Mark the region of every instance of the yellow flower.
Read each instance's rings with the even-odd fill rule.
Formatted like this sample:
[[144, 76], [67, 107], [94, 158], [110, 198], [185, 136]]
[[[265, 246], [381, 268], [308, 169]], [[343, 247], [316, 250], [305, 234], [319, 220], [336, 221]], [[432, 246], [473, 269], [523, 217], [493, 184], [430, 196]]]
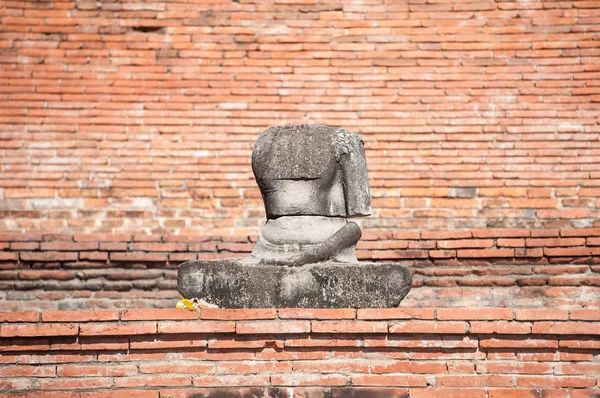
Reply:
[[181, 298], [177, 303], [176, 308], [179, 309], [185, 309], [194, 310], [196, 309], [192, 301], [185, 298]]

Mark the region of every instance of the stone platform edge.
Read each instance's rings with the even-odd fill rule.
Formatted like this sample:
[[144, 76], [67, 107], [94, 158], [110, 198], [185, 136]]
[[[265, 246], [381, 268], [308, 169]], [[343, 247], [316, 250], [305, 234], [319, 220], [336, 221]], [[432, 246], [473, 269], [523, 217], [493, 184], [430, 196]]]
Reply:
[[238, 310], [206, 309], [195, 311], [172, 309], [154, 309], [2, 312], [0, 319], [0, 398], [13, 396], [77, 398], [114, 397], [178, 397], [259, 396], [336, 398], [357, 396], [431, 398], [440, 396], [476, 398], [545, 397], [575, 398], [594, 397], [599, 395], [598, 379], [600, 372], [600, 309], [422, 308], [395, 308], [391, 309], [264, 309]]

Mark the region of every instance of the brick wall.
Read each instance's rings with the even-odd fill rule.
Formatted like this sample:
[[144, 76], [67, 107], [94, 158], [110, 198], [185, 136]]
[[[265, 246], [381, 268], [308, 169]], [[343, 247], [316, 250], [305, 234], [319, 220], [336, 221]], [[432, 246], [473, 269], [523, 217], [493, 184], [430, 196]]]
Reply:
[[[600, 229], [528, 230], [509, 230], [495, 229], [471, 232], [461, 231], [367, 233], [359, 245], [358, 256], [362, 260], [397, 261], [408, 265], [413, 272], [413, 288], [402, 303], [403, 307], [531, 307], [563, 308], [600, 307]], [[186, 260], [247, 256], [257, 236], [179, 236], [83, 234], [79, 235], [30, 233], [26, 234], [0, 234], [0, 310], [88, 309], [93, 308], [173, 308], [179, 297], [176, 284], [177, 266]]]
[[594, 326], [600, 318], [599, 310], [513, 310], [505, 308], [474, 309], [299, 310], [291, 309], [225, 310], [202, 310], [198, 313], [185, 310], [140, 310], [60, 311], [0, 313], [1, 326], [0, 381], [3, 396], [85, 398], [108, 397], [275, 397], [346, 398], [350, 397], [415, 398], [459, 397], [464, 398], [514, 398], [519, 397], [590, 398], [599, 396], [598, 330]]
[[250, 169], [249, 154], [257, 134], [272, 124], [317, 123], [345, 127], [364, 135], [373, 195], [374, 216], [362, 222], [368, 230], [405, 231], [503, 228], [548, 229], [598, 227], [600, 187], [599, 97], [600, 79], [599, 2], [589, 1], [407, 1], [330, 2], [313, 0], [257, 1], [151, 1], [80, 0], [3, 1], [0, 15], [0, 229], [14, 232], [85, 233], [240, 236], [256, 233], [265, 216]]

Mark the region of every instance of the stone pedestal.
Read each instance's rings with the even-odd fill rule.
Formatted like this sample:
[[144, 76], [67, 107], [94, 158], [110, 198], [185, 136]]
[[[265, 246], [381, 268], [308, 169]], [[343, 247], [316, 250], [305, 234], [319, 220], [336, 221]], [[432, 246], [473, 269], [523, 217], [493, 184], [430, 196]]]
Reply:
[[409, 269], [404, 265], [389, 263], [375, 263], [363, 262], [349, 263], [327, 262], [291, 267], [285, 266], [248, 264], [241, 258], [209, 261], [190, 261], [180, 265], [178, 273], [178, 289], [182, 296], [188, 298], [198, 298], [222, 308], [376, 308], [397, 307], [411, 288], [412, 278]]

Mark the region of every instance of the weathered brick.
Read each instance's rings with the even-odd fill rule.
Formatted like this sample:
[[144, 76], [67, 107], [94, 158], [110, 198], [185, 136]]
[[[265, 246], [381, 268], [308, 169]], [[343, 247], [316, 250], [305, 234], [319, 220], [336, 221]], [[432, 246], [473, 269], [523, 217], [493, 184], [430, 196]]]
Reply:
[[157, 330], [157, 326], [155, 322], [118, 323], [109, 322], [111, 323], [98, 323], [80, 324], [80, 336], [112, 336], [127, 335], [150, 334], [156, 334]]
[[186, 310], [182, 309], [129, 309], [120, 311], [120, 316], [122, 321], [138, 321], [151, 320], [182, 319], [198, 319], [197, 311]]
[[600, 309], [570, 309], [569, 319], [576, 321], [600, 321]]
[[434, 398], [442, 396], [448, 398], [486, 398], [486, 391], [483, 389], [471, 389], [473, 388], [465, 389], [437, 388], [428, 388], [426, 389], [413, 389], [412, 388], [410, 398]]
[[231, 321], [160, 321], [158, 324], [158, 333], [163, 334], [200, 333], [232, 333], [236, 331], [236, 323]]
[[470, 323], [470, 332], [476, 334], [529, 334], [531, 331], [531, 324], [526, 322], [493, 321], [485, 322], [481, 322], [475, 321]]
[[301, 308], [295, 309], [277, 309], [277, 316], [281, 319], [354, 319], [356, 310], [352, 309], [335, 309]]
[[64, 261], [76, 261], [78, 258], [78, 253], [74, 252], [58, 252], [47, 251], [43, 252], [21, 252], [20, 257], [22, 261], [37, 261], [41, 262]]
[[126, 377], [114, 378], [114, 384], [116, 388], [146, 387], [160, 387], [183, 386], [187, 386], [191, 385], [192, 380], [190, 376], [170, 375], [163, 376], [148, 376]]
[[336, 374], [327, 374], [323, 375], [319, 374], [312, 374], [294, 373], [296, 372], [285, 375], [275, 375], [271, 377], [271, 383], [276, 386], [345, 386], [347, 383], [347, 376]]
[[373, 320], [388, 319], [427, 319], [429, 320], [434, 319], [434, 309], [420, 308], [388, 308], [384, 309], [357, 309], [357, 319]]
[[15, 311], [13, 312], [0, 312], [0, 322], [37, 322], [40, 318], [40, 313], [33, 311]]
[[42, 314], [42, 322], [86, 322], [109, 321], [119, 320], [119, 312], [116, 310], [78, 310], [76, 311], [44, 311]]
[[446, 322], [424, 321], [408, 321], [406, 322], [391, 322], [389, 326], [389, 333], [412, 333], [435, 334], [463, 334], [466, 330], [466, 322]]
[[266, 319], [275, 319], [277, 312], [275, 309], [246, 309], [242, 310], [234, 309], [220, 309], [202, 308], [200, 311], [200, 319], [215, 320], [243, 320]]
[[35, 337], [58, 336], [77, 336], [79, 331], [77, 324], [66, 324], [14, 324], [2, 325], [0, 328], [0, 337]]
[[388, 326], [387, 322], [381, 321], [313, 321], [311, 324], [311, 329], [313, 333], [388, 333]]
[[423, 387], [427, 385], [427, 382], [424, 376], [416, 375], [393, 375], [395, 376], [387, 375], [353, 375], [351, 381], [352, 385], [361, 386], [380, 386], [403, 387]]
[[253, 322], [238, 322], [236, 325], [235, 332], [239, 334], [264, 334], [271, 333], [275, 330], [277, 334], [289, 334], [306, 333], [310, 332], [311, 325], [309, 321], [257, 321]]
[[539, 334], [571, 334], [594, 335], [600, 333], [592, 327], [590, 327], [590, 323], [584, 322], [545, 322], [542, 321], [538, 322], [533, 322], [532, 333]]
[[137, 374], [137, 367], [133, 364], [124, 364], [122, 365], [59, 365], [56, 369], [56, 375], [60, 377], [81, 377], [86, 376], [109, 377], [119, 377], [135, 375]]
[[462, 309], [458, 308], [452, 309], [441, 308], [436, 310], [436, 319], [441, 320], [512, 320], [512, 310], [507, 308], [488, 308], [466, 309]]
[[569, 310], [551, 309], [514, 309], [515, 319], [520, 321], [527, 320], [525, 321], [536, 320], [569, 320]]

